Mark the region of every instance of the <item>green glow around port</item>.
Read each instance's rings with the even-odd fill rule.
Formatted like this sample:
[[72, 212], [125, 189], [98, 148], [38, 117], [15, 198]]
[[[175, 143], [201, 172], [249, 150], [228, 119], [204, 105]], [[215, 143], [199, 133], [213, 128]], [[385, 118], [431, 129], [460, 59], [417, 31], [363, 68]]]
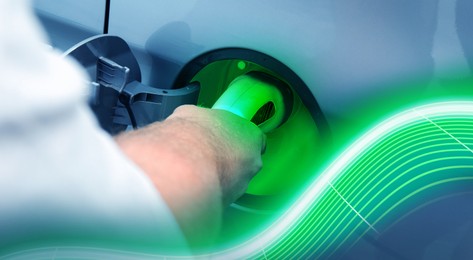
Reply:
[[[323, 154], [318, 150], [322, 146], [319, 131], [308, 110], [302, 103], [299, 97], [295, 94], [292, 112], [288, 121], [273, 131], [266, 133], [267, 141], [266, 151], [263, 157], [263, 169], [253, 178], [246, 193], [253, 195], [279, 195], [283, 194], [287, 197], [298, 192], [299, 187], [307, 186], [316, 169], [321, 164], [322, 156], [314, 156], [314, 154]], [[199, 97], [198, 104], [204, 107], [212, 107], [225, 91], [233, 80], [249, 72], [262, 72], [283, 80], [272, 72], [257, 64], [248, 61], [236, 60], [224, 60], [211, 63], [201, 70], [192, 80], [201, 83], [201, 91]]]

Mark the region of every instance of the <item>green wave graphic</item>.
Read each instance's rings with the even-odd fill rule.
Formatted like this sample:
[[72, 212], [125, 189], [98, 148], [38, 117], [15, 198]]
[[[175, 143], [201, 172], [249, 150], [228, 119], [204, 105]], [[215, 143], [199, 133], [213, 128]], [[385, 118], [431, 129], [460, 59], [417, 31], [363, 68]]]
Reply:
[[[473, 153], [471, 149], [473, 138], [473, 102], [447, 102], [428, 105], [407, 111], [387, 120], [365, 135], [330, 166], [303, 196], [312, 198], [310, 205], [301, 210], [300, 217], [291, 223], [282, 217], [281, 223], [285, 222], [288, 228], [281, 234], [259, 250], [253, 252], [252, 257], [261, 259], [298, 258], [328, 258], [347, 243], [354, 243], [364, 235], [370, 233], [376, 234], [382, 232], [390, 223], [416, 208], [420, 204], [448, 195], [452, 191], [444, 187], [458, 183], [473, 182]], [[307, 202], [301, 200], [291, 210], [299, 210], [297, 206]], [[326, 182], [322, 187], [315, 185], [319, 182]]]

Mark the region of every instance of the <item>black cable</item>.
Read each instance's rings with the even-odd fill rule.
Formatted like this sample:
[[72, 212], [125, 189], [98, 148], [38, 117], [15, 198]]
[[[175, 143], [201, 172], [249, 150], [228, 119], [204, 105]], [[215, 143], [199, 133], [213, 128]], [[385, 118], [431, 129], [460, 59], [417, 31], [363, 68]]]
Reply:
[[104, 21], [103, 34], [108, 34], [109, 20], [110, 10], [110, 6], [111, 0], [106, 0], [105, 3], [105, 8]]

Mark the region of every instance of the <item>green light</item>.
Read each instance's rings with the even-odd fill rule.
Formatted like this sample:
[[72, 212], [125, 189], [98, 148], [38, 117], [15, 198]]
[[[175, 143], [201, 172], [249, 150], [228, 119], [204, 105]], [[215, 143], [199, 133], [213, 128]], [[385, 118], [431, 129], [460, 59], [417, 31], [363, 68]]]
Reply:
[[241, 70], [245, 70], [247, 66], [246, 62], [244, 61], [238, 61], [237, 66], [238, 69]]

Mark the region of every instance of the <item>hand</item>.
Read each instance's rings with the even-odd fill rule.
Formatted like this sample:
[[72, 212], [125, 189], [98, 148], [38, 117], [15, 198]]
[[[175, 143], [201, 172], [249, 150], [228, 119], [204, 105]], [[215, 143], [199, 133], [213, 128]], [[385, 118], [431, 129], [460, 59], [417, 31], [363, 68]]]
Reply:
[[206, 140], [212, 147], [215, 153], [215, 160], [217, 164], [217, 172], [222, 190], [223, 200], [224, 205], [230, 204], [240, 197], [245, 191], [251, 178], [261, 169], [262, 165], [261, 155], [265, 149], [265, 136], [257, 126], [247, 120], [226, 111], [221, 110], [200, 108], [188, 105], [185, 105], [178, 108], [166, 121], [175, 120], [185, 120], [194, 124], [206, 133]]
[[243, 194], [250, 180], [262, 168], [261, 154], [265, 146], [265, 136], [256, 125], [229, 112], [186, 105], [180, 107], [163, 122], [159, 122], [138, 130], [120, 135], [116, 138], [117, 142], [122, 149], [150, 178], [168, 204], [191, 244], [211, 243], [212, 238], [216, 237], [220, 228], [223, 208]]

